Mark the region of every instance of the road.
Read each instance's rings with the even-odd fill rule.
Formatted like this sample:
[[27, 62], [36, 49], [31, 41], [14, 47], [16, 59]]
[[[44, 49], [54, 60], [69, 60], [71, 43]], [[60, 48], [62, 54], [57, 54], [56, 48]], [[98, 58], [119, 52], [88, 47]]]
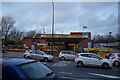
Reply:
[[[65, 80], [81, 80], [79, 79], [84, 80], [89, 79], [93, 80], [94, 78], [94, 80], [99, 79], [103, 80], [104, 79], [113, 79], [111, 80], [116, 79], [114, 80], [119, 79], [120, 79], [120, 67], [113, 67], [109, 69], [104, 69], [97, 67], [84, 67], [80, 68], [82, 67], [77, 67], [74, 61], [60, 61], [58, 57], [55, 57], [55, 58], [54, 62], [43, 62], [41, 61], [42, 63], [49, 67], [56, 73], [58, 78], [59, 78], [58, 80], [64, 79]], [[5, 57], [18, 58], [23, 58], [23, 52], [10, 52], [2, 54], [3, 58]]]

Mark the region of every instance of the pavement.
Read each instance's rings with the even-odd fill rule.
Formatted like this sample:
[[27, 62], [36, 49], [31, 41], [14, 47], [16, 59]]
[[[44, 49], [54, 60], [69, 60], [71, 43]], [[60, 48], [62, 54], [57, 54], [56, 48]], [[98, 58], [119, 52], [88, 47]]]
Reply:
[[[73, 61], [60, 61], [58, 57], [53, 57], [55, 58], [53, 62], [45, 62], [41, 61], [41, 62], [50, 68], [57, 74], [58, 80], [94, 80], [98, 79], [96, 80], [102, 80], [104, 79], [109, 80], [107, 79], [112, 80], [118, 80], [118, 79], [120, 80], [120, 67], [114, 67], [107, 69], [103, 69], [99, 67], [86, 67], [88, 66], [84, 67], [77, 67], [75, 62]], [[7, 52], [9, 53], [4, 53], [2, 54], [2, 58], [8, 57], [15, 58], [23, 58], [23, 52]]]

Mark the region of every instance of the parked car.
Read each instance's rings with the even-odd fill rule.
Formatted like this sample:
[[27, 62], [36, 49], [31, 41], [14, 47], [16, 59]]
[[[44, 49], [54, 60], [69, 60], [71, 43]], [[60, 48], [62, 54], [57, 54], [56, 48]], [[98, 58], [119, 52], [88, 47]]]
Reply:
[[105, 58], [109, 59], [112, 54], [113, 53], [110, 53], [106, 55]]
[[75, 51], [71, 51], [67, 50], [69, 51], [65, 50], [67, 51], [61, 51], [59, 55], [60, 60], [75, 60], [75, 58], [77, 54], [78, 53], [73, 52]]
[[49, 55], [42, 51], [31, 50], [29, 51], [25, 51], [24, 55], [23, 53], [24, 58], [34, 59], [48, 61], [53, 61], [54, 59], [55, 58], [51, 55]]
[[120, 66], [120, 53], [109, 53], [111, 54], [107, 54], [107, 56], [105, 58], [109, 59], [112, 63], [112, 65], [116, 66]]
[[0, 59], [1, 62], [2, 60], [2, 80], [34, 80], [32, 79], [39, 80], [55, 80], [57, 78], [55, 73], [49, 68], [40, 62], [35, 60], [21, 59], [9, 58], [11, 59]]
[[79, 67], [86, 66], [90, 66], [88, 65], [93, 66], [97, 66], [101, 67], [106, 68], [112, 67], [112, 63], [107, 59], [101, 57], [93, 53], [79, 53], [76, 57], [75, 61], [78, 67], [79, 65]]

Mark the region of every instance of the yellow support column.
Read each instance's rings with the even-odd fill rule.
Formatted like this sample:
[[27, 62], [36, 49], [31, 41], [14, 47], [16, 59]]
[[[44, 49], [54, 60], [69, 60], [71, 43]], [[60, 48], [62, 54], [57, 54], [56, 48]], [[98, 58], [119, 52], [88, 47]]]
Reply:
[[77, 47], [78, 49], [78, 45], [77, 43]]
[[53, 45], [53, 49], [55, 49], [54, 46], [54, 42]]

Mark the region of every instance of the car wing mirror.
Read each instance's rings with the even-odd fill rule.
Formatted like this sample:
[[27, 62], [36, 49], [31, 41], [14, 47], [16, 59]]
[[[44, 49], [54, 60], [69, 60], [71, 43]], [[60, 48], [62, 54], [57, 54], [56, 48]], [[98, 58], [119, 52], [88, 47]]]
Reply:
[[108, 56], [105, 58], [110, 59], [110, 57]]
[[102, 60], [102, 58], [97, 59], [100, 60]]
[[72, 55], [76, 55], [78, 54], [74, 54]]
[[70, 53], [70, 55], [73, 55], [73, 53]]

